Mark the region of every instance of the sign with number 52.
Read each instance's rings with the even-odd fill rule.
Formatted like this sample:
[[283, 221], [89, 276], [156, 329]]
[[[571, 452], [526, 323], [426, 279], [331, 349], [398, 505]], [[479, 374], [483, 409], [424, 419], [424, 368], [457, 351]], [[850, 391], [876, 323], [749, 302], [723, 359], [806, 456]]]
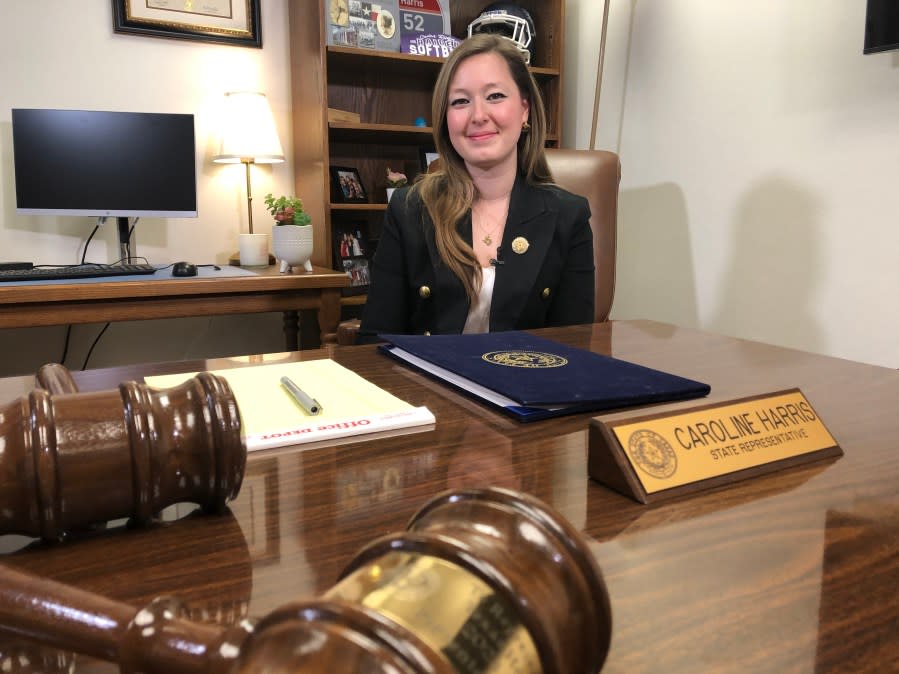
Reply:
[[400, 25], [401, 41], [407, 42], [407, 38], [412, 38], [425, 33], [451, 35], [449, 4], [450, 0], [399, 0]]

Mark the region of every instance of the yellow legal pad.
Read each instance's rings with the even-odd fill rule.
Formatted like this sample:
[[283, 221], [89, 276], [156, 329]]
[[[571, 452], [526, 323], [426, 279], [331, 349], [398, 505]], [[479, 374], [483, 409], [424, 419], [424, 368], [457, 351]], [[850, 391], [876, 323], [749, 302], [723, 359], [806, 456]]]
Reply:
[[[248, 451], [326, 440], [361, 434], [434, 424], [436, 417], [425, 407], [414, 407], [330, 359], [299, 362], [279, 363], [210, 371], [226, 379], [235, 396], [239, 409]], [[322, 406], [321, 414], [313, 416], [307, 414], [281, 385], [280, 378], [286, 375]], [[193, 377], [196, 373], [175, 374], [146, 377], [144, 382], [151, 387], [164, 389], [174, 387]]]

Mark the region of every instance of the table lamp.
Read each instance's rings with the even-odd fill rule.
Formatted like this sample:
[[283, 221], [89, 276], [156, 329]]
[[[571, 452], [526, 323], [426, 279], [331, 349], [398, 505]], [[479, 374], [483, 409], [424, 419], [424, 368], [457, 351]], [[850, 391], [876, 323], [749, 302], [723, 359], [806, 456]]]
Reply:
[[257, 163], [279, 163], [285, 160], [272, 112], [264, 93], [250, 91], [226, 92], [223, 109], [219, 151], [213, 158], [214, 163], [241, 163], [245, 164], [249, 238], [241, 235], [241, 265], [248, 266], [266, 265], [274, 262], [268, 255], [267, 235], [254, 235], [253, 228], [252, 194], [250, 164]]

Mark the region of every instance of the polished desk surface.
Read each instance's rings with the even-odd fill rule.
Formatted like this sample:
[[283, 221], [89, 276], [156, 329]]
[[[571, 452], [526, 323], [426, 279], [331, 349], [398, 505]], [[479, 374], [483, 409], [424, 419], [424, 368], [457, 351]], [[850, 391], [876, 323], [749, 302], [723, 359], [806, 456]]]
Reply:
[[[555, 507], [584, 533], [606, 578], [613, 611], [612, 645], [603, 672], [899, 672], [899, 372], [645, 321], [628, 321], [541, 331], [544, 336], [704, 381], [713, 387], [708, 403], [799, 386], [846, 453], [842, 456], [652, 506], [643, 506], [588, 479], [585, 463], [589, 413], [520, 425], [380, 355], [372, 345], [239, 359], [161, 364], [90, 371], [75, 375], [82, 390], [111, 389], [120, 381], [148, 374], [330, 356], [414, 405], [426, 405], [437, 415], [437, 426], [422, 432], [307, 448], [288, 448], [250, 455], [243, 488], [227, 516], [190, 516], [188, 505], [170, 509], [161, 524], [142, 531], [116, 526], [52, 546], [11, 535], [0, 538], [3, 562], [139, 606], [164, 593], [184, 599], [196, 619], [232, 622], [242, 616], [261, 616], [293, 598], [318, 595], [330, 587], [357, 550], [380, 534], [402, 530], [412, 513], [436, 492], [465, 485], [500, 485], [532, 493]], [[77, 671], [116, 671], [112, 665], [58, 652], [54, 661]], [[0, 379], [0, 400], [9, 401], [32, 388], [29, 378]], [[653, 411], [688, 407], [696, 401], [653, 406]], [[610, 420], [635, 414], [634, 410], [602, 416]]]

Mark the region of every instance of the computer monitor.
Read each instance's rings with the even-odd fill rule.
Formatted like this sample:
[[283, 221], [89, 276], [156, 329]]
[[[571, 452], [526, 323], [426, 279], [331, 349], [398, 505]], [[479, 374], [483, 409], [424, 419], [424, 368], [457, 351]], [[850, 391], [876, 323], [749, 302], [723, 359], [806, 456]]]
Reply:
[[129, 217], [197, 217], [195, 132], [193, 115], [187, 114], [48, 109], [12, 109], [12, 127], [17, 215], [62, 215], [116, 217], [122, 258], [130, 258]]

